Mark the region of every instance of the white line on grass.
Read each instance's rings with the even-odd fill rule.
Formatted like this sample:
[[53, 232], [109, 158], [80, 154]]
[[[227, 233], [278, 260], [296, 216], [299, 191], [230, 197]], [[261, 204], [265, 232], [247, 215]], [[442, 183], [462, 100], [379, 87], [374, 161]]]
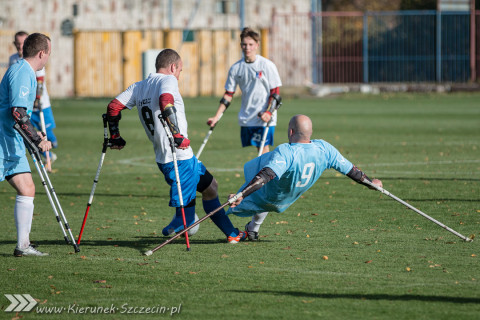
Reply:
[[[395, 167], [416, 166], [439, 165], [464, 164], [473, 163], [480, 163], [480, 159], [469, 160], [468, 158], [463, 160], [453, 160], [431, 161], [415, 161], [407, 162], [385, 163], [378, 163], [358, 164], [358, 167], [375, 169], [377, 167]], [[136, 167], [146, 167], [155, 169], [155, 164], [151, 161], [151, 157], [137, 157], [133, 158], [117, 160], [115, 162], [125, 165]], [[388, 171], [383, 170], [378, 171], [385, 174], [405, 174], [420, 175], [424, 176], [430, 174], [439, 174], [435, 171], [427, 172], [423, 170], [417, 171], [412, 170], [406, 171]], [[230, 168], [208, 167], [208, 170], [212, 172], [243, 172], [243, 168]], [[457, 177], [461, 174], [471, 176], [479, 173], [472, 170], [473, 171], [454, 171], [449, 172]], [[93, 173], [81, 172], [83, 173], [64, 173], [63, 176], [88, 176]], [[124, 175], [129, 173], [123, 172], [110, 172], [108, 173], [102, 172], [102, 174], [113, 175]], [[132, 172], [129, 174], [137, 174], [137, 172]], [[445, 175], [445, 172], [441, 173]]]

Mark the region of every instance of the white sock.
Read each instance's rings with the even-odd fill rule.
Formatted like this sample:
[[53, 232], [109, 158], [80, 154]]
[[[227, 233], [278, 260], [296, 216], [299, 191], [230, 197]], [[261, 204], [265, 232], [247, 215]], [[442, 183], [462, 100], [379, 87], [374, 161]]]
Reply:
[[268, 214], [268, 212], [261, 212], [263, 213], [258, 213], [253, 216], [252, 219], [251, 223], [249, 223], [247, 232], [248, 231], [258, 232], [260, 228], [261, 225]]
[[33, 216], [34, 206], [34, 202], [33, 204], [34, 197], [23, 196], [17, 195], [14, 209], [14, 213], [15, 221], [17, 232], [17, 247], [23, 249], [30, 246], [29, 235], [31, 228]]

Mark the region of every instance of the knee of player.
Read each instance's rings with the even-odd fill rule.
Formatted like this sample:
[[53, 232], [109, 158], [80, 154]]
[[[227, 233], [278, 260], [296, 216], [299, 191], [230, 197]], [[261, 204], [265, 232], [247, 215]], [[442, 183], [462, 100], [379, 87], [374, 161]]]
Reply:
[[18, 195], [23, 196], [34, 197], [35, 195], [35, 186], [32, 180], [32, 183], [29, 183], [24, 185], [20, 188], [18, 190]]
[[216, 198], [218, 195], [218, 184], [215, 178], [213, 178], [210, 184], [206, 189], [202, 191], [202, 196], [203, 200], [210, 200]]

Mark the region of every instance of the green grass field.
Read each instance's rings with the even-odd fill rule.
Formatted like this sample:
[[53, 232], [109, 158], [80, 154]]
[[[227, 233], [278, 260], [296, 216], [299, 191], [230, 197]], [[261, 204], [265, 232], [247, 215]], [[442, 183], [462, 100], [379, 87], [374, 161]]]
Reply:
[[[168, 187], [155, 163], [151, 144], [145, 135], [135, 110], [123, 112], [120, 130], [128, 145], [122, 151], [108, 149], [78, 255], [66, 245], [37, 173], [33, 172], [37, 193], [31, 239], [51, 256], [40, 258], [13, 258], [16, 236], [13, 214], [15, 192], [6, 182], [0, 183], [0, 206], [3, 222], [0, 227], [1, 319], [61, 319], [65, 317], [101, 319], [149, 318], [222, 319], [477, 319], [480, 311], [480, 278], [478, 240], [467, 243], [388, 197], [357, 184], [333, 170], [325, 172], [316, 185], [283, 214], [270, 213], [260, 231], [261, 241], [230, 245], [210, 220], [205, 221], [191, 241], [192, 250], [188, 253], [181, 239], [147, 257], [141, 254], [166, 240], [160, 233], [174, 213], [168, 206]], [[480, 94], [461, 93], [444, 95], [415, 94], [349, 95], [325, 99], [284, 99], [275, 135], [276, 145], [287, 141], [286, 129], [289, 118], [298, 112], [310, 116], [314, 124], [314, 138], [322, 138], [336, 146], [345, 156], [369, 175], [382, 180], [386, 189], [455, 230], [467, 236], [479, 233], [480, 190]], [[109, 100], [57, 100], [53, 102], [59, 140], [58, 157], [51, 179], [74, 234], [78, 235], [100, 156], [103, 139], [102, 115]], [[243, 182], [243, 163], [256, 156], [254, 147], [241, 149], [236, 117], [240, 105], [238, 96], [217, 127], [200, 158], [219, 182], [220, 202], [225, 202], [229, 193], [236, 192]], [[197, 151], [208, 129], [204, 122], [218, 107], [218, 98], [185, 99], [193, 150]], [[4, 313], [10, 302], [2, 294], [29, 294], [40, 301], [32, 313]], [[91, 307], [116, 308], [115, 314], [92, 314]], [[242, 229], [249, 219], [232, 217], [233, 224]], [[142, 308], [152, 307], [155, 314], [138, 314]], [[61, 314], [40, 314], [55, 307]], [[199, 217], [205, 214], [198, 204]]]

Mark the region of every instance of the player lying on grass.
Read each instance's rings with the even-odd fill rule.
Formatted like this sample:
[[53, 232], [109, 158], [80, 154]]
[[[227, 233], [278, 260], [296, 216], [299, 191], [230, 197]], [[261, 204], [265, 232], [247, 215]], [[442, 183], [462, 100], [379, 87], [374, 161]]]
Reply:
[[[309, 117], [302, 115], [297, 115], [291, 118], [288, 128], [288, 135], [289, 143], [280, 144], [274, 151], [265, 154], [246, 163], [244, 167], [245, 184], [238, 190], [243, 192], [248, 186], [256, 184], [258, 185], [250, 190], [231, 205], [226, 215], [233, 213], [238, 216], [249, 217], [259, 213], [273, 211], [280, 213], [284, 211], [291, 205], [305, 192], [312, 187], [326, 169], [332, 168], [356, 181], [363, 184], [361, 179], [365, 178], [381, 188], [383, 183], [377, 179], [370, 180], [366, 175], [349, 161], [343, 157], [337, 149], [324, 140], [311, 140], [312, 130], [312, 123]], [[254, 238], [258, 240], [258, 232], [262, 221], [251, 221], [255, 224], [253, 228], [248, 228], [248, 233], [254, 233]]]
[[[158, 117], [160, 114], [167, 123], [174, 139], [177, 150], [178, 167], [183, 198], [186, 204], [184, 209], [188, 227], [195, 222], [196, 191], [202, 193], [202, 201], [205, 212], [209, 213], [220, 206], [217, 191], [217, 181], [197, 158], [193, 154], [187, 134], [187, 125], [185, 106], [177, 84], [183, 67], [183, 62], [177, 52], [171, 49], [165, 49], [158, 54], [156, 61], [156, 73], [151, 73], [147, 79], [134, 83], [110, 102], [107, 108], [107, 116], [111, 137], [110, 141], [112, 149], [122, 149], [127, 142], [120, 136], [119, 125], [122, 109], [137, 107], [140, 120], [148, 137], [153, 145], [156, 156], [156, 162], [166, 181], [170, 186], [170, 206], [175, 207], [176, 212], [170, 224], [165, 227], [162, 232], [165, 236], [170, 235], [184, 229], [178, 190], [176, 186], [176, 179], [172, 153], [167, 135]], [[246, 233], [234, 228], [225, 211], [221, 210], [210, 218], [226, 236], [229, 243], [236, 243], [246, 238]]]

